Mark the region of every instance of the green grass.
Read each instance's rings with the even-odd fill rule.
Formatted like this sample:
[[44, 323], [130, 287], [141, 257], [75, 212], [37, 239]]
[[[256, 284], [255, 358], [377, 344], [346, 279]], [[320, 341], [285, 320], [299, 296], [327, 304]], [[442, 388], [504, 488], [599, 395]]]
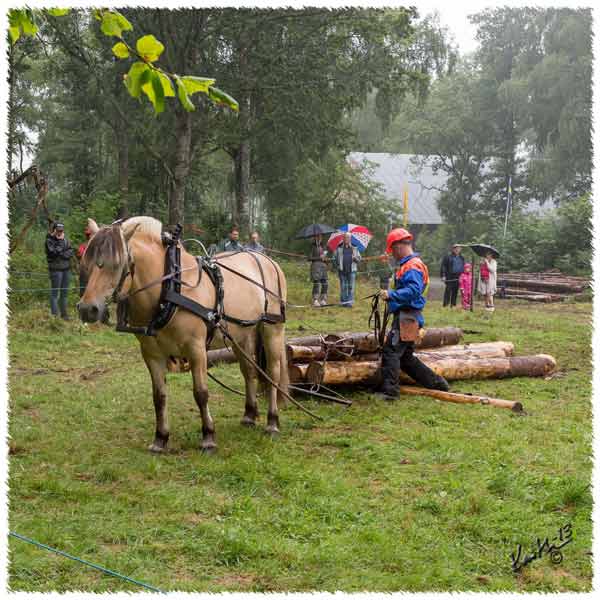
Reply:
[[[166, 590], [217, 591], [377, 590], [582, 591], [591, 589], [591, 304], [543, 305], [500, 302], [494, 315], [443, 310], [435, 300], [425, 310], [429, 326], [456, 325], [479, 333], [465, 335], [466, 341], [513, 340], [518, 354], [548, 352], [557, 358], [560, 374], [552, 379], [521, 379], [456, 383], [453, 388], [522, 401], [529, 415], [522, 417], [491, 407], [439, 403], [429, 398], [406, 397], [392, 404], [372, 399], [367, 390], [352, 391], [353, 407], [305, 402], [326, 419], [318, 424], [291, 406], [281, 413], [282, 435], [274, 442], [259, 429], [250, 432], [239, 424], [244, 400], [209, 382], [219, 450], [213, 457], [199, 453], [200, 419], [192, 397], [189, 374], [169, 375], [170, 451], [161, 457], [147, 452], [155, 428], [149, 380], [134, 338], [105, 328], [49, 320], [45, 306], [13, 307], [10, 322], [10, 529]], [[134, 586], [11, 538], [9, 583], [12, 590], [137, 591]], [[352, 309], [289, 310], [288, 334], [367, 328], [368, 302], [360, 302]], [[519, 542], [527, 552], [538, 537], [552, 539], [566, 522], [573, 523], [573, 542], [563, 549], [564, 561], [555, 567], [546, 556], [513, 575], [509, 556]], [[309, 285], [298, 267], [285, 266], [292, 278], [290, 301], [304, 304], [309, 300]], [[243, 381], [236, 365], [215, 367], [215, 376], [240, 389]], [[369, 294], [376, 284], [359, 281], [358, 297]]]

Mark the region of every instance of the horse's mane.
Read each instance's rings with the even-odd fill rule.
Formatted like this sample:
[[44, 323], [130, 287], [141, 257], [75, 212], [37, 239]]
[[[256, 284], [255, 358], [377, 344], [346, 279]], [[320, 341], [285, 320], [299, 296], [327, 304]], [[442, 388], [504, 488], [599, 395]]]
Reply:
[[162, 223], [153, 217], [145, 216], [139, 216], [130, 218], [123, 222], [121, 228], [126, 239], [127, 239], [134, 234], [144, 234], [155, 241], [161, 241]]
[[161, 241], [162, 225], [160, 221], [148, 216], [141, 216], [128, 219], [121, 224], [107, 226], [100, 228], [87, 245], [82, 261], [84, 268], [89, 269], [94, 263], [101, 264], [105, 268], [115, 271], [123, 266], [127, 258], [127, 250], [125, 240], [130, 238], [135, 234], [143, 234], [156, 241]]

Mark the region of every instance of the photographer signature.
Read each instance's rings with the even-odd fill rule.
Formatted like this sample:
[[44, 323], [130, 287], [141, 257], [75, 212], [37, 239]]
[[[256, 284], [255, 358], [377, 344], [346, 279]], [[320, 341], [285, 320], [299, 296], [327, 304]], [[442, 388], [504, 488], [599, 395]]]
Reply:
[[[563, 559], [561, 549], [572, 541], [572, 528], [570, 523], [559, 529], [559, 533], [558, 538], [554, 537], [551, 544], [547, 536], [543, 541], [537, 538], [536, 545], [532, 553], [523, 557], [521, 544], [518, 544], [516, 553], [511, 553], [512, 568], [515, 573], [520, 571], [521, 568], [534, 560], [541, 558], [548, 553], [553, 564], [557, 565], [561, 563]], [[553, 542], [559, 542], [557, 545]]]

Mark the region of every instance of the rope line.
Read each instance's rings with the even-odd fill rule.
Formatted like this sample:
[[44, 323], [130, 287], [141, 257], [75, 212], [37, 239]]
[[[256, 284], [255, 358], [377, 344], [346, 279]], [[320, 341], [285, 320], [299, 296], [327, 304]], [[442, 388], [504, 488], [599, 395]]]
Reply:
[[49, 551], [74, 561], [78, 562], [107, 574], [157, 593], [166, 593], [166, 592], [150, 585], [121, 574], [101, 566], [69, 554], [65, 552], [42, 543], [9, 530], [9, 535], [15, 538], [35, 546]]

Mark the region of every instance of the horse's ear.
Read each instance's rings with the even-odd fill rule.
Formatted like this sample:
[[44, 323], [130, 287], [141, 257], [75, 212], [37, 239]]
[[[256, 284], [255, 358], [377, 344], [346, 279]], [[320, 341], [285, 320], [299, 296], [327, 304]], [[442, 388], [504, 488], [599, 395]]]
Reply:
[[95, 220], [88, 218], [87, 222], [87, 226], [90, 230], [93, 235], [99, 231], [99, 227]]

